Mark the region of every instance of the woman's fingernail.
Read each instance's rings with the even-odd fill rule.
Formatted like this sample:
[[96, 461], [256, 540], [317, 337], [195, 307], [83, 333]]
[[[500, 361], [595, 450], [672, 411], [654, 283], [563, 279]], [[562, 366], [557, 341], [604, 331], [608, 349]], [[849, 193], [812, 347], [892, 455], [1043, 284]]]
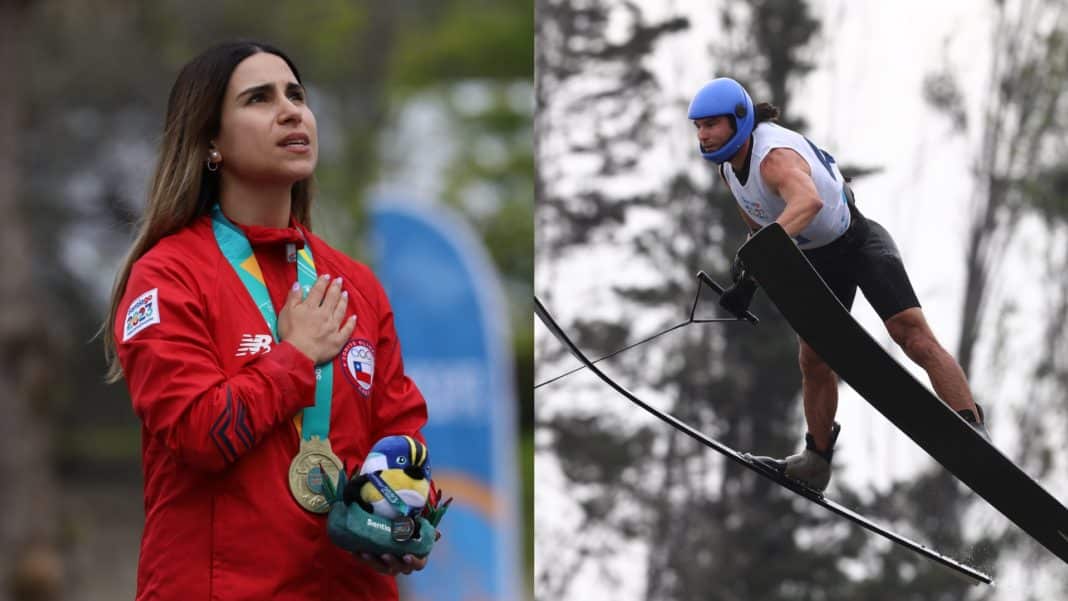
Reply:
[[330, 279], [330, 275], [328, 274], [323, 274], [320, 278], [324, 281], [329, 281]]
[[340, 286], [343, 280], [344, 279], [340, 276], [336, 278], [333, 283], [336, 285]]
[[295, 282], [294, 283], [291, 290], [293, 291], [297, 291], [300, 289], [300, 285], [299, 281]]
[[342, 293], [342, 297], [345, 298], [346, 298], [349, 296], [348, 291], [343, 291]]

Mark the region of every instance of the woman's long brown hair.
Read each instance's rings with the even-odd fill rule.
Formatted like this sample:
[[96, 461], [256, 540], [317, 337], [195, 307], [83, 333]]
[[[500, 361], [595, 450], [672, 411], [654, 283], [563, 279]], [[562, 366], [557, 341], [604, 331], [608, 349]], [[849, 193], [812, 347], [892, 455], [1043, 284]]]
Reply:
[[[283, 52], [267, 44], [245, 41], [221, 44], [209, 49], [186, 64], [179, 74], [170, 92], [158, 161], [151, 185], [144, 213], [139, 223], [136, 236], [118, 272], [111, 294], [110, 306], [103, 329], [106, 359], [108, 364], [107, 382], [115, 382], [122, 378], [122, 370], [116, 355], [117, 342], [114, 331], [116, 316], [133, 264], [163, 238], [192, 223], [197, 217], [207, 214], [218, 200], [219, 174], [207, 169], [206, 162], [210, 141], [218, 134], [223, 100], [230, 78], [236, 66], [249, 56], [261, 52], [273, 53], [286, 61], [298, 82], [302, 83], [297, 68]], [[309, 178], [293, 185], [291, 196], [293, 217], [305, 227], [310, 228], [310, 206], [314, 181]]]

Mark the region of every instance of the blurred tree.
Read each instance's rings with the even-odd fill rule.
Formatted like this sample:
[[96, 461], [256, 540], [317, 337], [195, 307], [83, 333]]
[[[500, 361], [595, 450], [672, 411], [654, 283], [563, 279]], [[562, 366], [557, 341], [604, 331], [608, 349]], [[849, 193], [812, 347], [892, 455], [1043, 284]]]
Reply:
[[[628, 207], [651, 204], [653, 198], [632, 193], [610, 195], [603, 191], [605, 181], [634, 169], [641, 148], [651, 146], [653, 132], [643, 124], [655, 111], [649, 97], [655, 93], [653, 75], [641, 62], [654, 43], [670, 32], [685, 29], [689, 24], [683, 18], [661, 23], [638, 23], [641, 10], [635, 5], [599, 1], [579, 5], [568, 2], [538, 1], [536, 6], [535, 86], [539, 109], [536, 119], [536, 246], [540, 266], [537, 275], [539, 292], [552, 308], [555, 295], [549, 273], [552, 259], [573, 246], [589, 243], [598, 232], [607, 232], [624, 221]], [[606, 583], [619, 579], [607, 562], [621, 547], [636, 539], [649, 540], [656, 521], [649, 508], [665, 500], [658, 492], [671, 487], [663, 473], [649, 473], [650, 463], [659, 463], [652, 442], [671, 438], [655, 427], [642, 426], [621, 432], [614, 416], [550, 415], [543, 405], [536, 414], [536, 428], [551, 444], [534, 449], [539, 470], [559, 463], [569, 489], [580, 489], [579, 517], [554, 515], [536, 524], [535, 596], [547, 599], [568, 598], [574, 577], [584, 571], [598, 570]], [[576, 342], [592, 354], [617, 348], [632, 335], [625, 323], [601, 321], [591, 315], [564, 326], [573, 332]], [[605, 31], [613, 12], [628, 22], [628, 36], [618, 43], [605, 42]], [[578, 191], [560, 192], [561, 179], [577, 179], [580, 172], [584, 180]], [[665, 289], [653, 302], [668, 303], [680, 300]], [[563, 351], [555, 342], [541, 355], [559, 357]], [[563, 382], [538, 397], [567, 393]], [[593, 83], [582, 92], [572, 92], [570, 85], [582, 85], [584, 80]], [[600, 167], [578, 171], [572, 167], [593, 163]], [[555, 528], [558, 520], [573, 525], [568, 528]], [[648, 574], [651, 562], [641, 568]]]
[[[1013, 236], [1022, 216], [1029, 207], [1050, 208], [1055, 205], [1044, 204], [1042, 188], [1055, 181], [1059, 162], [1049, 145], [1063, 130], [1063, 84], [1065, 77], [1065, 16], [1060, 3], [1047, 0], [1022, 0], [1015, 2], [993, 2], [995, 24], [991, 30], [993, 54], [981, 118], [977, 120], [980, 144], [975, 159], [976, 180], [967, 248], [965, 298], [961, 316], [962, 333], [958, 348], [959, 359], [966, 372], [972, 370], [974, 353], [981, 336], [981, 323], [987, 309], [991, 280], [996, 276], [1003, 247]], [[964, 96], [953, 72], [947, 64], [941, 70], [930, 73], [925, 83], [925, 95], [930, 104], [950, 118], [956, 132], [967, 134], [971, 123], [963, 105]], [[1042, 176], [1047, 166], [1053, 178], [1034, 178], [1035, 173]]]
[[[2, 131], [34, 144], [5, 144], [0, 179], [5, 189], [14, 189], [17, 173], [18, 193], [3, 196], [12, 206], [2, 243], [21, 250], [28, 257], [11, 265], [32, 269], [33, 287], [20, 276], [5, 278], [4, 290], [19, 290], [20, 305], [4, 305], [4, 316], [20, 329], [41, 327], [23, 314], [27, 309], [73, 345], [66, 356], [49, 347], [48, 393], [55, 397], [53, 412], [41, 418], [40, 442], [55, 441], [55, 458], [40, 465], [42, 477], [52, 477], [54, 462], [73, 493], [60, 522], [70, 541], [69, 599], [128, 598], [135, 566], [141, 492], [139, 478], [139, 429], [122, 386], [105, 387], [100, 347], [88, 342], [99, 326], [117, 261], [124, 253], [144, 201], [147, 180], [153, 167], [167, 94], [179, 67], [209, 45], [233, 38], [261, 39], [283, 48], [301, 69], [320, 130], [319, 200], [313, 216], [315, 230], [351, 253], [360, 254], [361, 208], [368, 191], [382, 176], [382, 139], [400, 115], [397, 106], [422, 93], [432, 96], [484, 69], [484, 77], [521, 79], [517, 54], [525, 43], [527, 94], [530, 98], [530, 5], [469, 0], [431, 4], [409, 0], [379, 3], [354, 3], [343, 0], [265, 7], [249, 0], [144, 3], [121, 0], [94, 3], [40, 0], [3, 3], [3, 25], [21, 35], [4, 37], [5, 59], [24, 75], [0, 97], [21, 107], [2, 116], [18, 122]], [[530, 183], [525, 200], [517, 191], [532, 170], [515, 147], [508, 161], [483, 177], [501, 180], [499, 193], [510, 195], [498, 210], [479, 214], [476, 222], [513, 291], [525, 284], [526, 317], [515, 347], [520, 400], [530, 406], [529, 262], [521, 257], [524, 236], [530, 246]], [[459, 38], [465, 12], [497, 28], [512, 43], [495, 58], [491, 32], [469, 45]], [[515, 124], [490, 128], [490, 117], [464, 127], [523, 138], [522, 110]], [[36, 352], [13, 334], [0, 337], [6, 347], [21, 352], [19, 365], [33, 365]], [[443, 141], [431, 137], [409, 140], [411, 147], [427, 151]], [[98, 553], [93, 545], [124, 549], [129, 553]], [[11, 397], [22, 411], [34, 406], [25, 398]], [[113, 575], [107, 583], [93, 576], [94, 571]], [[508, 72], [491, 60], [507, 57]], [[9, 550], [4, 530], [0, 548]], [[528, 141], [531, 115], [525, 115]]]
[[[56, 376], [57, 361], [66, 352], [59, 336], [60, 320], [42, 306], [54, 309], [34, 283], [42, 266], [35, 258], [32, 232], [27, 226], [18, 198], [22, 183], [19, 150], [25, 147], [17, 133], [23, 111], [17, 85], [8, 85], [0, 93], [0, 213], [0, 251], [6, 259], [0, 286], [0, 406], [4, 417], [0, 421], [0, 499], [0, 598], [22, 601], [44, 601], [60, 598], [63, 576], [57, 528], [61, 505], [54, 492], [59, 488], [51, 466], [54, 452], [51, 424], [54, 414], [52, 379]], [[0, 69], [13, 81], [23, 81], [28, 75], [24, 67], [23, 34], [18, 27], [21, 16], [30, 8], [31, 2], [1, 2], [0, 7]]]
[[[949, 61], [926, 77], [925, 92], [928, 103], [949, 118], [954, 132], [976, 142], [965, 266], [965, 293], [961, 314], [961, 336], [958, 352], [962, 366], [969, 374], [1002, 369], [1005, 357], [995, 349], [989, 366], [976, 360], [980, 347], [1003, 348], [1014, 330], [1012, 322], [1017, 317], [1018, 291], [999, 294], [998, 283], [1010, 267], [1004, 260], [1007, 250], [1020, 240], [1020, 227], [1028, 216], [1039, 216], [1047, 235], [1039, 238], [1046, 264], [1029, 267], [1033, 286], [1048, 298], [1043, 315], [1027, 317], [1043, 331], [1028, 388], [1018, 392], [1016, 415], [1009, 416], [1008, 406], [1014, 399], [991, 399], [987, 406], [996, 431], [998, 422], [1016, 420], [1020, 433], [1015, 459], [1032, 475], [1043, 480], [1068, 468], [1059, 451], [1065, 424], [1068, 371], [1063, 358], [1068, 339], [1065, 317], [1068, 306], [1068, 292], [1063, 275], [1068, 264], [1068, 192], [1064, 141], [1068, 132], [1068, 107], [1064, 93], [1068, 82], [1068, 17], [1061, 2], [1052, 0], [998, 0], [988, 5], [993, 23], [990, 44], [992, 51], [978, 116], [970, 116], [958, 75]], [[1060, 562], [1014, 529], [990, 535], [1004, 563], [1014, 563], [1037, 575], [1045, 565], [1051, 573], [1061, 573]], [[1033, 577], [1027, 584], [1035, 589], [1020, 594], [1042, 595], [1046, 581]], [[1068, 595], [1068, 578], [1059, 578], [1053, 586]]]
[[[805, 2], [754, 2], [719, 7], [721, 31], [692, 31], [684, 18], [649, 19], [635, 2], [538, 2], [536, 85], [540, 109], [537, 118], [538, 201], [536, 207], [538, 264], [552, 274], [552, 262], [574, 246], [608, 244], [627, 259], [619, 264], [654, 266], [659, 278], [613, 288], [624, 309], [621, 322], [582, 316], [567, 326], [590, 354], [605, 353], [642, 334], [629, 326], [642, 314], [667, 315], [662, 326], [687, 313], [694, 285], [690, 275], [703, 268], [726, 280], [726, 265], [745, 237], [731, 198], [715, 177], [697, 176], [681, 160], [668, 171], [644, 172], [643, 158], [661, 139], [693, 135], [684, 116], [687, 99], [666, 94], [649, 57], [656, 46], [677, 32], [718, 41], [711, 49], [719, 73], [740, 79], [757, 97], [784, 107], [788, 127], [804, 127], [791, 111], [787, 83], [812, 69], [800, 56], [819, 26]], [[553, 550], [536, 574], [539, 598], [566, 598], [571, 577], [610, 554], [613, 545], [647, 542], [644, 598], [673, 599], [846, 598], [848, 587], [838, 559], [858, 555], [865, 535], [835, 528], [832, 519], [760, 477], [725, 463], [685, 437], [658, 425], [624, 429], [610, 414], [597, 417], [557, 413], [535, 424], [553, 444], [536, 450], [539, 465], [553, 455], [570, 482], [592, 498], [582, 503], [582, 538], [538, 528], [539, 544]], [[629, 384], [679, 399], [670, 406], [676, 415], [738, 448], [785, 455], [798, 445], [799, 387], [794, 336], [762, 296], [753, 309], [763, 318], [758, 330], [740, 326], [686, 331], [633, 354], [613, 360]], [[637, 214], [658, 213], [657, 226], [617, 233]], [[546, 298], [569, 299], [538, 269], [539, 291]], [[560, 356], [559, 345], [549, 342], [542, 357]], [[606, 583], [622, 577], [601, 566]], [[645, 175], [654, 184], [623, 184]], [[670, 361], [651, 361], [647, 355], [672, 357]], [[837, 493], [850, 498], [850, 492], [840, 485]], [[761, 377], [771, 370], [782, 377]]]
[[[480, 233], [504, 281], [510, 304], [521, 416], [527, 432], [532, 422], [532, 345], [531, 314], [534, 165], [532, 151], [533, 91], [531, 57], [533, 53], [533, 15], [529, 0], [454, 0], [423, 7], [408, 19], [398, 36], [396, 50], [390, 63], [388, 94], [392, 127], [382, 133], [390, 138], [381, 141], [387, 163], [378, 177], [385, 180], [411, 177], [412, 173], [438, 169], [439, 198], [462, 213]], [[396, 125], [410, 111], [426, 111], [435, 116], [436, 123], [410, 131]], [[436, 134], [433, 145], [427, 143], [430, 134]]]
[[[738, 78], [755, 97], [781, 106], [787, 128], [806, 129], [788, 91], [813, 68], [806, 56], [821, 25], [804, 0], [757, 0], [719, 5], [715, 29], [693, 30], [686, 19], [648, 16], [636, 3], [603, 1], [537, 3], [537, 204], [535, 208], [538, 291], [546, 300], [574, 301], [573, 292], [554, 289], [554, 262], [571, 260], [576, 248], [605, 249], [640, 277], [642, 284], [618, 284], [612, 289], [621, 310], [608, 319], [586, 310], [565, 326], [591, 355], [608, 352], [654, 329], [656, 315], [664, 327], [688, 312], [694, 271], [704, 269], [726, 281], [726, 265], [745, 237], [730, 194], [715, 177], [692, 172], [673, 150], [662, 150], [657, 141], [693, 135], [684, 116], [687, 101], [664, 90], [677, 85], [651, 56], [675, 34], [708, 39], [715, 74]], [[559, 465], [569, 488], [581, 490], [581, 527], [571, 518], [547, 519], [537, 527], [538, 546], [547, 550], [535, 576], [538, 598], [566, 598], [576, 574], [598, 570], [605, 587], [624, 580], [606, 560], [614, 550], [643, 542], [645, 599], [758, 599], [959, 598], [966, 585], [927, 562], [842, 523], [774, 485], [730, 464], [661, 425], [624, 426], [613, 414], [638, 411], [611, 398], [608, 413], [591, 417], [588, 410], [539, 409], [536, 427], [547, 442], [535, 450], [539, 467]], [[693, 328], [611, 361], [628, 386], [663, 394], [675, 415], [737, 448], [782, 456], [796, 449], [802, 433], [795, 336], [761, 294], [753, 308], [762, 319], [760, 327]], [[843, 502], [880, 516], [895, 516], [895, 527], [923, 540], [934, 538], [947, 550], [960, 549], [962, 504], [955, 482], [942, 472], [896, 488], [866, 504], [839, 479], [832, 494]], [[570, 396], [586, 389], [561, 383], [545, 391], [540, 407], [548, 407], [553, 395]], [[565, 352], [551, 339], [538, 353], [551, 365]], [[648, 167], [642, 160], [652, 154], [671, 157]], [[873, 172], [872, 167], [854, 167], [854, 177]]]
[[[533, 13], [530, 0], [452, 0], [438, 3], [421, 3], [407, 13], [390, 60], [386, 94], [389, 118], [377, 146], [383, 163], [377, 175], [379, 182], [403, 182], [402, 195], [428, 194], [419, 200], [442, 201], [460, 212], [482, 237], [500, 275], [508, 303], [521, 442], [520, 465], [525, 566], [532, 566], [533, 514], [533, 460], [532, 456], [533, 404], [532, 258], [534, 161], [532, 152], [533, 98]], [[425, 191], [411, 182], [428, 176], [434, 183]], [[433, 116], [427, 124], [422, 114]]]

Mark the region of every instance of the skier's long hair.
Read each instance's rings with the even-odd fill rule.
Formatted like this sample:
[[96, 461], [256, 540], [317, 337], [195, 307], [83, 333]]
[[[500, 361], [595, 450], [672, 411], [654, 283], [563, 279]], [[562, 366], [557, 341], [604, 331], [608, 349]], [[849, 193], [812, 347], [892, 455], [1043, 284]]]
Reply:
[[764, 122], [777, 122], [780, 115], [780, 109], [776, 106], [767, 102], [762, 102], [755, 105], [754, 109], [755, 117], [754, 128], [756, 124]]

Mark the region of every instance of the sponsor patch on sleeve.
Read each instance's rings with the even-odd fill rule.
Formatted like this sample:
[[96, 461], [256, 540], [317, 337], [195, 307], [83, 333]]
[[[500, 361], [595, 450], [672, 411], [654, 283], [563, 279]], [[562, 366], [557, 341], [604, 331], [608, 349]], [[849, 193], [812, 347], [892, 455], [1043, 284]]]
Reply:
[[127, 341], [141, 331], [155, 324], [160, 323], [158, 296], [158, 288], [153, 288], [133, 300], [126, 314], [124, 328], [123, 342]]

